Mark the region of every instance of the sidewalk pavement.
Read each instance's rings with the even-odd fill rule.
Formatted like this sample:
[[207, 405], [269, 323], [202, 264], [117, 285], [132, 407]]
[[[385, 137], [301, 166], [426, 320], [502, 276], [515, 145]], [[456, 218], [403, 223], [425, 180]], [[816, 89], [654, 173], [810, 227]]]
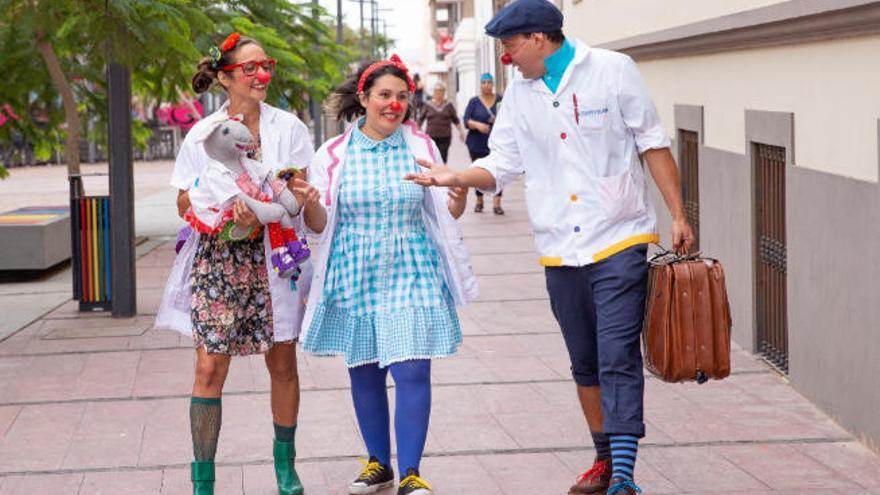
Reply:
[[[137, 202], [152, 207], [152, 239], [140, 246], [137, 263], [138, 317], [118, 320], [101, 313], [78, 313], [75, 301], [64, 302], [0, 343], [0, 494], [190, 494], [188, 465], [192, 456], [187, 412], [194, 365], [190, 340], [150, 329], [174, 255], [170, 238], [178, 221], [163, 206], [174, 194], [159, 190]], [[577, 402], [562, 339], [549, 309], [541, 267], [537, 266], [520, 183], [504, 191], [505, 216], [468, 213], [461, 220], [480, 284], [482, 299], [460, 311], [465, 340], [457, 356], [433, 363], [434, 397], [431, 424], [422, 471], [440, 495], [492, 494], [561, 495], [593, 459], [591, 441]], [[644, 493], [749, 494], [880, 494], [880, 459], [786, 384], [785, 380], [738, 347], [733, 352], [734, 375], [724, 381], [671, 386], [649, 376], [646, 381], [647, 436], [642, 444], [636, 472]], [[298, 467], [309, 495], [341, 494], [361, 465], [355, 460], [364, 453], [351, 403], [346, 370], [341, 360], [298, 355], [302, 402], [297, 439]], [[217, 494], [273, 495], [272, 426], [268, 397], [269, 378], [260, 356], [234, 359], [225, 389], [223, 426], [218, 454]], [[451, 163], [467, 163], [459, 142], [453, 146]], [[54, 298], [66, 291], [57, 281], [46, 283]]]

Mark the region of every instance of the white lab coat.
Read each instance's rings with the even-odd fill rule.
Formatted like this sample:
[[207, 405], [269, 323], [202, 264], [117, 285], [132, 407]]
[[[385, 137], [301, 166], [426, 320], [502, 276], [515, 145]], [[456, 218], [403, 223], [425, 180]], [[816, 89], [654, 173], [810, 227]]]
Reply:
[[545, 266], [581, 266], [596, 262], [634, 245], [658, 241], [656, 216], [648, 196], [646, 178], [638, 155], [649, 149], [669, 147], [670, 143], [645, 85], [633, 61], [625, 54], [589, 47], [576, 40], [574, 57], [565, 72], [554, 95], [541, 79], [528, 80], [518, 76], [507, 90], [489, 139], [490, 155], [474, 162], [472, 166], [487, 169], [496, 179], [496, 192], [524, 173], [527, 205], [541, 264]]
[[[428, 187], [424, 198], [423, 209], [427, 232], [437, 246], [441, 259], [442, 275], [453, 297], [455, 304], [461, 306], [478, 298], [478, 289], [473, 268], [457, 222], [448, 211], [447, 189], [442, 187]], [[320, 239], [320, 245], [314, 255], [315, 270], [302, 328], [308, 330], [316, 309], [322, 300], [324, 281], [329, 259], [329, 254], [338, 221], [336, 204], [348, 145], [353, 127], [349, 126], [343, 134], [329, 140], [320, 147], [310, 168], [310, 181], [322, 194], [322, 203], [327, 211], [327, 222]], [[410, 120], [402, 124], [404, 138], [409, 149], [417, 159], [424, 159], [434, 162], [440, 162], [440, 155], [435, 143], [428, 135], [418, 130], [415, 122]]]
[[[262, 164], [272, 169], [273, 174], [282, 169], [291, 167], [306, 168], [311, 162], [314, 154], [307, 127], [294, 115], [261, 102], [260, 129]], [[186, 242], [175, 260], [156, 319], [155, 328], [171, 329], [191, 337], [192, 331], [189, 308], [190, 298], [189, 274], [200, 234], [194, 233]], [[281, 279], [271, 267], [268, 272], [273, 311], [273, 329], [275, 342], [291, 341], [299, 336], [305, 306], [304, 302], [309, 290], [312, 274], [312, 261], [307, 261], [303, 267], [303, 272], [293, 288], [290, 279]], [[190, 130], [181, 146], [172, 175], [171, 185], [178, 189], [190, 190], [202, 173], [211, 169], [212, 160], [208, 157], [202, 145], [205, 132], [217, 122], [228, 118], [225, 104], [219, 110], [200, 121]], [[267, 263], [272, 255], [267, 236], [263, 236]], [[301, 216], [295, 219], [297, 232], [303, 234], [305, 229]]]

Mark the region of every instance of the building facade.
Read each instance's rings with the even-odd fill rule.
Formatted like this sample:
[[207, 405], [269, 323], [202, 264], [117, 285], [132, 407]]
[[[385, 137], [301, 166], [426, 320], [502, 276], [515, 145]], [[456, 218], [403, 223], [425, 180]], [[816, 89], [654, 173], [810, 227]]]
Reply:
[[[698, 231], [698, 246], [704, 254], [720, 259], [725, 266], [733, 316], [735, 341], [764, 359], [790, 380], [793, 386], [875, 450], [880, 450], [880, 384], [880, 260], [873, 251], [880, 245], [880, 55], [880, 1], [855, 0], [564, 0], [565, 32], [587, 43], [628, 53], [638, 62], [669, 134], [674, 138], [687, 212]], [[668, 244], [668, 218], [662, 219], [661, 233]], [[654, 195], [661, 218], [665, 212], [656, 189]]]

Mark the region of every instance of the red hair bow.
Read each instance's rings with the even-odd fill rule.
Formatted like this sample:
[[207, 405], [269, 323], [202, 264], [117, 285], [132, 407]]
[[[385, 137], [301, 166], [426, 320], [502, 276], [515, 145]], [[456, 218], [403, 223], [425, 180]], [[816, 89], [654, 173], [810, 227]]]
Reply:
[[234, 48], [241, 36], [239, 32], [234, 32], [228, 36], [221, 46], [221, 51], [226, 52]]

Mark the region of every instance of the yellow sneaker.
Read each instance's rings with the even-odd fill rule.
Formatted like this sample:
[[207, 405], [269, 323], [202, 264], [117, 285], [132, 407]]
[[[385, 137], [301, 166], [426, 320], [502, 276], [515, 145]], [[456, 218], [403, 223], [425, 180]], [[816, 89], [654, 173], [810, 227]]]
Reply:
[[407, 470], [407, 476], [401, 480], [398, 488], [397, 495], [430, 495], [433, 493], [432, 488], [428, 483], [419, 476], [418, 470], [411, 468]]
[[375, 456], [371, 456], [368, 461], [361, 460], [364, 466], [359, 476], [349, 486], [349, 494], [356, 495], [371, 494], [394, 485], [394, 474], [393, 470], [390, 466], [381, 464]]

